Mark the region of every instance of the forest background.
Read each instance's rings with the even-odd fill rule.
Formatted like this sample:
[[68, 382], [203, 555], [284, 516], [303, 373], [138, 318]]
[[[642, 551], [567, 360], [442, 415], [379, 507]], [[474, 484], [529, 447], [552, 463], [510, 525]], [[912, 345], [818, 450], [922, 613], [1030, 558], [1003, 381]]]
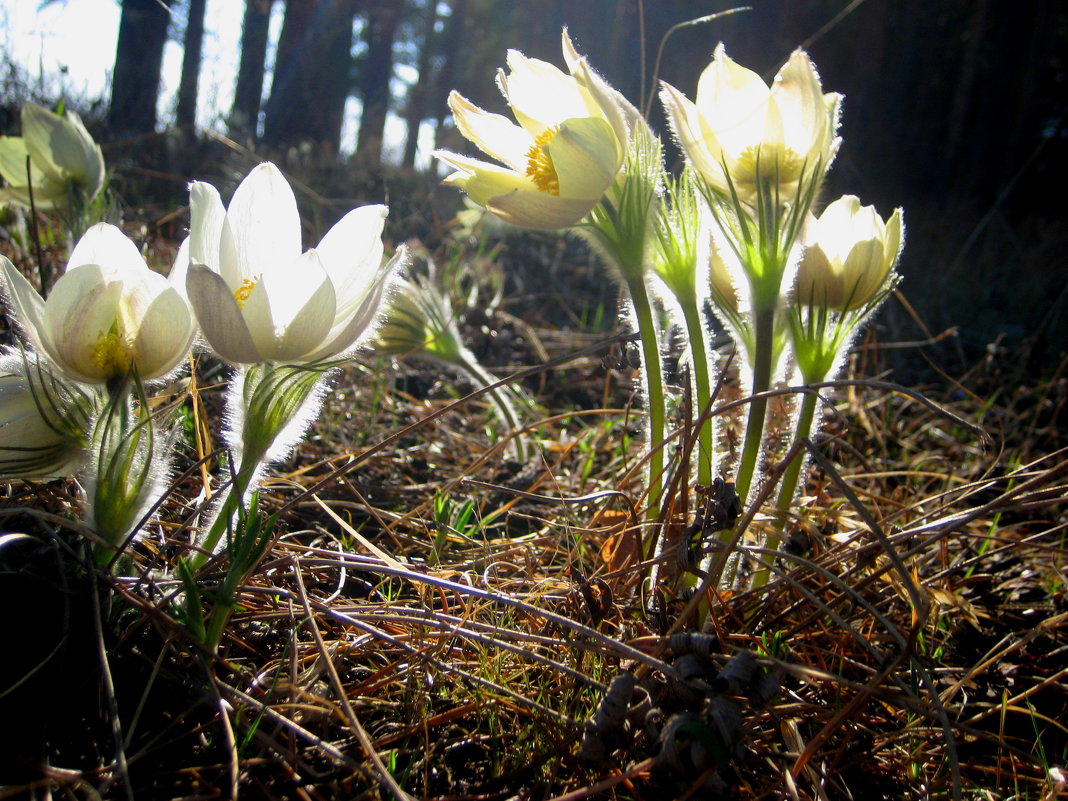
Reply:
[[[905, 207], [907, 227], [902, 290], [927, 330], [900, 304], [889, 304], [881, 319], [889, 339], [916, 340], [953, 330], [933, 352], [934, 360], [952, 373], [986, 351], [1008, 357], [1014, 370], [1042, 373], [1053, 367], [1068, 338], [1068, 195], [1063, 191], [1068, 163], [1068, 5], [1052, 0], [754, 0], [749, 11], [673, 31], [658, 62], [658, 46], [674, 25], [733, 6], [721, 0], [270, 0], [245, 0], [240, 30], [206, 29], [207, 0], [122, 0], [112, 79], [100, 97], [59, 94], [79, 81], [47, 81], [45, 73], [61, 65], [22, 66], [6, 51], [0, 90], [0, 133], [17, 133], [18, 108], [27, 97], [52, 106], [61, 101], [80, 112], [105, 151], [119, 195], [162, 210], [182, 206], [191, 177], [226, 183], [250, 165], [230, 166], [234, 149], [289, 164], [317, 164], [326, 217], [338, 216], [353, 204], [389, 200], [394, 237], [433, 237], [434, 224], [460, 207], [456, 192], [441, 191], [427, 153], [435, 146], [463, 149], [444, 100], [453, 87], [484, 108], [504, 110], [492, 78], [509, 47], [556, 63], [563, 25], [606, 79], [634, 101], [646, 103], [658, 77], [691, 95], [716, 42], [723, 41], [732, 57], [770, 78], [795, 46], [804, 46], [818, 65], [825, 89], [845, 93], [843, 146], [829, 179], [828, 196], [851, 191], [886, 214], [897, 205]], [[210, 75], [213, 87], [232, 80], [232, 102], [205, 115], [205, 71], [219, 68], [203, 59], [205, 36], [236, 47], [236, 75]], [[161, 101], [160, 77], [168, 41], [183, 48], [180, 80], [172, 103]], [[908, 364], [897, 366], [904, 382], [924, 374], [911, 350]], [[651, 104], [654, 127], [667, 132], [657, 103]], [[40, 10], [85, 0], [46, 0]]]

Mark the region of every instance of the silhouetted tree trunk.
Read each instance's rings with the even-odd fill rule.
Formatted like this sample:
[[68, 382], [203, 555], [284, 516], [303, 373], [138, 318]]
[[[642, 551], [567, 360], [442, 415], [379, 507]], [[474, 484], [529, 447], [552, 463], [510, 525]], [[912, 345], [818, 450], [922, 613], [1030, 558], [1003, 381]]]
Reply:
[[409, 89], [405, 113], [407, 133], [402, 161], [402, 167], [413, 168], [418, 147], [419, 131], [421, 123], [426, 116], [429, 92], [434, 83], [432, 72], [432, 59], [436, 43], [434, 33], [438, 19], [437, 0], [427, 0], [422, 35], [418, 43], [419, 51], [417, 66], [417, 78]]
[[453, 82], [457, 72], [457, 63], [467, 16], [467, 0], [454, 0], [451, 4], [451, 13], [446, 23], [443, 34], [442, 61], [435, 85], [436, 106], [434, 140], [435, 149], [441, 144], [441, 134], [445, 118], [450, 113], [446, 101], [447, 93], [453, 86]]
[[278, 146], [310, 141], [318, 144], [328, 153], [337, 154], [344, 106], [348, 93], [352, 63], [353, 20], [357, 5], [356, 0], [287, 0], [285, 16], [279, 42], [271, 93], [266, 105], [263, 140], [268, 144]]
[[255, 137], [258, 130], [258, 120], [263, 94], [270, 16], [275, 0], [246, 0], [242, 31], [240, 60], [234, 98], [229, 125], [231, 136], [245, 134]]
[[390, 82], [393, 71], [393, 46], [401, 11], [401, 0], [380, 0], [370, 5], [364, 37], [367, 44], [367, 52], [362, 71], [361, 89], [362, 111], [358, 135], [356, 157], [367, 164], [379, 164], [381, 157], [385, 125], [390, 99]]
[[184, 39], [184, 54], [176, 110], [176, 123], [181, 130], [191, 136], [195, 128], [198, 85], [202, 56], [206, 0], [189, 0], [189, 5], [186, 29]]
[[112, 91], [107, 120], [112, 133], [119, 136], [130, 136], [154, 132], [157, 120], [156, 111], [164, 46], [166, 42], [170, 8], [175, 0], [123, 0], [112, 85]]

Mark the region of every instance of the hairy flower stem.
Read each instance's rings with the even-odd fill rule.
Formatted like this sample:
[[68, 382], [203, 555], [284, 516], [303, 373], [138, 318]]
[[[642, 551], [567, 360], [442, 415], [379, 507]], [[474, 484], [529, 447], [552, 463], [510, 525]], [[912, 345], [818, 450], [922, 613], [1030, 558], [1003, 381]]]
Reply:
[[627, 281], [640, 339], [643, 357], [643, 370], [648, 410], [648, 435], [649, 447], [648, 474], [647, 519], [652, 520], [658, 516], [662, 493], [664, 464], [663, 445], [666, 418], [661, 359], [656, 325], [647, 289], [643, 280]]
[[[695, 411], [697, 415], [703, 414], [708, 407], [711, 396], [711, 389], [706, 346], [705, 332], [700, 310], [696, 303], [682, 305], [683, 312], [689, 343], [696, 393]], [[698, 483], [707, 487], [713, 482], [712, 469], [714, 458], [713, 421], [707, 417], [701, 424], [698, 442]]]
[[[486, 394], [509, 429], [512, 439], [515, 457], [520, 463], [525, 463], [527, 455], [522, 436], [519, 432], [520, 427], [514, 406], [509, 402], [504, 393], [505, 387], [489, 389]], [[476, 387], [489, 387], [500, 381], [471, 359], [460, 357], [452, 362], [471, 377]]]
[[[775, 559], [774, 553], [778, 550], [786, 524], [806, 457], [805, 449], [798, 449], [782, 476], [777, 501], [777, 509], [774, 527], [764, 546], [766, 550], [772, 553], [770, 558]], [[798, 443], [810, 436], [819, 398], [815, 392], [804, 393], [795, 428], [793, 443]], [[765, 586], [769, 580], [771, 572], [770, 567], [762, 566], [754, 575], [752, 585], [754, 589]]]
[[240, 467], [234, 476], [226, 498], [219, 508], [215, 518], [204, 540], [200, 545], [200, 550], [190, 558], [189, 563], [193, 571], [199, 570], [208, 560], [215, 551], [223, 535], [232, 524], [239, 508], [249, 488], [252, 478], [263, 459], [263, 454], [254, 455], [251, 459], [248, 454], [242, 457]]
[[768, 403], [768, 398], [761, 395], [770, 388], [773, 369], [775, 307], [758, 309], [754, 313], [755, 320], [754, 331], [755, 352], [753, 366], [752, 394], [757, 396], [750, 403], [742, 453], [736, 477], [736, 489], [739, 497], [745, 504], [753, 480], [763, 440]]

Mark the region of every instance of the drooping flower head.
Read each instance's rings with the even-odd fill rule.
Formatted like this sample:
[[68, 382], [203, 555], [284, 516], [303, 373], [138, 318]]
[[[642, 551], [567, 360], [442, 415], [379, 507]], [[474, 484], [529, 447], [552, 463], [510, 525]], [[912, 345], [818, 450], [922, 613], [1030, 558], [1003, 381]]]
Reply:
[[89, 229], [73, 249], [65, 271], [45, 301], [10, 261], [0, 256], [7, 298], [26, 337], [36, 351], [46, 356], [71, 379], [100, 385], [135, 371], [141, 380], [160, 378], [175, 369], [188, 353], [196, 327], [186, 298], [167, 278], [150, 270], [134, 244], [116, 227], [102, 222]]
[[700, 76], [695, 103], [665, 82], [661, 96], [672, 126], [691, 163], [719, 195], [731, 196], [731, 185], [742, 201], [752, 203], [762, 186], [769, 187], [784, 201], [792, 200], [797, 193], [799, 181], [819, 181], [833, 158], [838, 145], [836, 133], [841, 96], [835, 93], [824, 94], [815, 67], [805, 52], [796, 49], [770, 86], [756, 73], [729, 59], [722, 44], [716, 48], [712, 62]]
[[339, 357], [353, 350], [371, 329], [382, 300], [403, 257], [403, 248], [384, 265], [381, 237], [388, 209], [381, 205], [364, 206], [348, 213], [327, 233], [315, 249], [302, 252], [301, 226], [293, 190], [277, 167], [267, 162], [254, 168], [236, 190], [227, 209], [214, 186], [199, 181], [191, 184], [191, 232], [178, 257], [189, 262], [187, 285], [189, 296], [204, 335], [213, 349], [227, 361], [249, 364], [270, 362], [315, 363]]
[[562, 36], [564, 56], [569, 72], [565, 73], [553, 65], [510, 49], [507, 56], [508, 71], [498, 71], [497, 82], [517, 121], [482, 110], [453, 90], [448, 101], [459, 131], [488, 155], [503, 163], [504, 167], [446, 151], [438, 151], [434, 154], [456, 170], [445, 181], [463, 189], [471, 199], [513, 224], [531, 228], [552, 229], [567, 227], [582, 220], [616, 178], [624, 159], [634, 125], [644, 125], [637, 111], [589, 67], [585, 59], [578, 55], [565, 29]]
[[[0, 174], [10, 186], [0, 190], [0, 199], [13, 201], [25, 206], [30, 206], [30, 180], [35, 204], [39, 210], [65, 206], [74, 191], [81, 193], [83, 200], [88, 201], [99, 193], [104, 184], [105, 170], [101, 148], [95, 143], [76, 113], [67, 111], [61, 116], [28, 101], [21, 108], [22, 137], [0, 137]], [[27, 156], [31, 172], [27, 175]]]
[[86, 462], [90, 422], [99, 405], [99, 395], [94, 390], [68, 382], [52, 371], [49, 365], [31, 354], [6, 351], [0, 354], [0, 480], [23, 478], [49, 479], [70, 476]]

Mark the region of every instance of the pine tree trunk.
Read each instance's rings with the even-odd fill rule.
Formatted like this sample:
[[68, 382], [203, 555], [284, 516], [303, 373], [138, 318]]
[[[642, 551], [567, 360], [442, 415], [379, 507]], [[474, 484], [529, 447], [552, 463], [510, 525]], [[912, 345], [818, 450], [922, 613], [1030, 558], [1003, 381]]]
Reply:
[[185, 133], [191, 136], [195, 130], [198, 87], [202, 58], [205, 13], [206, 9], [206, 0], [190, 0], [184, 42], [183, 62], [176, 109], [176, 125]]
[[279, 43], [271, 91], [265, 110], [263, 142], [276, 147], [306, 142], [315, 143], [325, 154], [337, 154], [344, 106], [350, 84], [353, 20], [356, 8], [356, 0], [287, 0], [285, 17]]
[[233, 103], [229, 124], [231, 136], [256, 138], [258, 130], [258, 122], [263, 96], [266, 58], [270, 18], [274, 0], [246, 0], [241, 39], [241, 53]]
[[368, 15], [365, 37], [367, 52], [361, 83], [361, 96], [363, 108], [359, 128], [356, 157], [364, 163], [378, 165], [381, 160], [384, 131], [390, 98], [390, 82], [393, 71], [393, 46], [401, 10], [400, 0], [381, 0], [371, 6]]
[[409, 169], [414, 167], [418, 146], [420, 124], [425, 117], [430, 89], [433, 84], [431, 62], [436, 43], [434, 33], [438, 17], [436, 0], [427, 0], [427, 4], [417, 66], [417, 78], [409, 89], [405, 113], [407, 133], [402, 161], [402, 166]]
[[113, 135], [121, 137], [137, 136], [154, 132], [157, 120], [157, 106], [164, 46], [166, 42], [170, 8], [175, 0], [123, 0], [112, 86], [112, 92], [107, 121]]

